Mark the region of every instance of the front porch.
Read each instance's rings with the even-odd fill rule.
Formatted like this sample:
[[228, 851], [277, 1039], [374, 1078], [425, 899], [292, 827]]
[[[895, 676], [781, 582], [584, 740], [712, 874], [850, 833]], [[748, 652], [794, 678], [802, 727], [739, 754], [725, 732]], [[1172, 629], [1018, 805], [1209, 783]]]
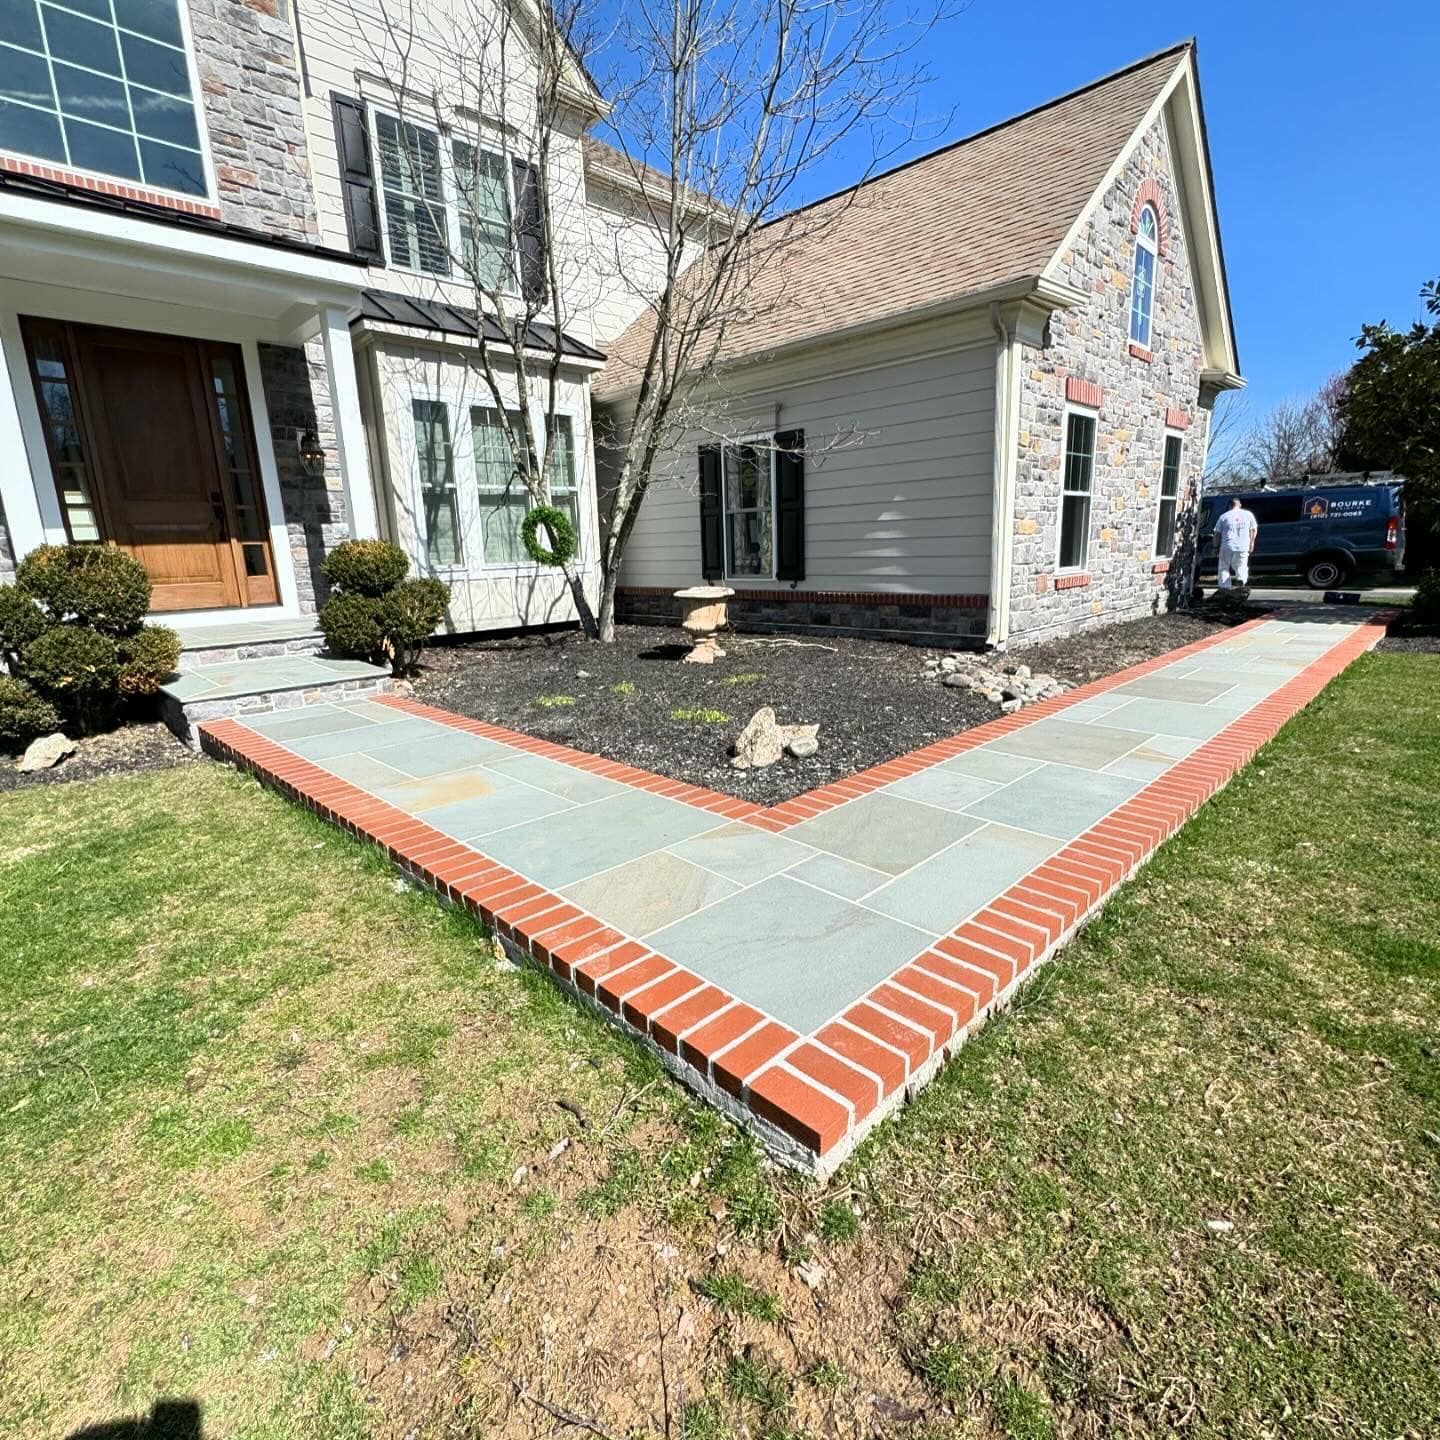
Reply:
[[214, 647], [263, 643], [266, 632], [293, 627], [324, 599], [319, 564], [338, 540], [378, 534], [348, 316], [358, 305], [363, 269], [342, 254], [215, 225], [189, 224], [7, 189], [0, 194], [0, 579], [37, 545], [109, 541], [134, 554], [151, 574], [154, 616], [183, 630], [213, 629]]

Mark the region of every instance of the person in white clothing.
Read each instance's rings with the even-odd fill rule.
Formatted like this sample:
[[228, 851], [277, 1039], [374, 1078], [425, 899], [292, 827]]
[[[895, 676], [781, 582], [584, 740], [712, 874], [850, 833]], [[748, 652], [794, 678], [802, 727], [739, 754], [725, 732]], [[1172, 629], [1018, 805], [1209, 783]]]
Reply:
[[1249, 562], [1258, 538], [1258, 522], [1254, 513], [1245, 508], [1239, 496], [1232, 498], [1231, 508], [1221, 514], [1217, 521], [1214, 532], [1218, 548], [1218, 588], [1228, 589], [1235, 585], [1243, 587], [1248, 584]]

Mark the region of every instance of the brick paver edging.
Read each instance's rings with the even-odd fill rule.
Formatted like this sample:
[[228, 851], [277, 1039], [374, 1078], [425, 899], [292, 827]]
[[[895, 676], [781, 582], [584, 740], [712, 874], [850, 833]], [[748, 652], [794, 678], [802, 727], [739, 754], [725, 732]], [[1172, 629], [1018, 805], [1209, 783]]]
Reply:
[[[566, 899], [231, 719], [201, 726], [203, 749], [239, 766], [331, 822], [385, 849], [394, 864], [493, 929], [510, 952], [529, 960], [652, 1048], [675, 1076], [758, 1135], [778, 1158], [815, 1173], [829, 1174], [874, 1125], [928, 1081], [967, 1036], [1074, 933], [1135, 870], [1334, 677], [1380, 639], [1392, 612], [1378, 612], [1267, 698], [1196, 749], [809, 1037], [805, 1036], [581, 910]], [[768, 808], [397, 697], [376, 701], [618, 781], [776, 832], [1218, 643], [1271, 618], [1263, 617]]]

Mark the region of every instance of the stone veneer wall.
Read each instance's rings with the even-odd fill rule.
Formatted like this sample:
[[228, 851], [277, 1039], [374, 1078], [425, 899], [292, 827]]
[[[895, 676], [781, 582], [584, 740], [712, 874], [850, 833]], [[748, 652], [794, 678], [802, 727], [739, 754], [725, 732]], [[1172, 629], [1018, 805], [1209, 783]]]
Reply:
[[216, 173], [218, 203], [225, 221], [296, 240], [315, 242], [319, 236], [303, 120], [301, 83], [290, 24], [282, 0], [189, 0], [190, 19], [210, 146]]
[[0, 579], [8, 578], [14, 573], [15, 559], [12, 549], [3, 505], [0, 501]]
[[[927, 645], [983, 640], [986, 632], [987, 596], [887, 596], [858, 592], [799, 592], [748, 596], [741, 592], [728, 602], [729, 621], [736, 630], [779, 630], [811, 634], [841, 634]], [[621, 587], [617, 590], [616, 613], [621, 622], [679, 624], [681, 607], [671, 592], [655, 587]]]
[[[1076, 629], [1143, 616], [1169, 607], [1188, 577], [1188, 555], [1180, 544], [1167, 570], [1152, 558], [1168, 410], [1187, 420], [1180, 491], [1180, 533], [1192, 532], [1208, 433], [1209, 411], [1200, 405], [1201, 329], [1162, 119], [1147, 134], [1063, 262], [1059, 278], [1092, 295], [1089, 303], [1053, 317], [1047, 346], [1023, 347], [1010, 638], [1015, 646]], [[1084, 573], [1056, 578], [1067, 380], [1101, 388], [1088, 555]], [[1158, 258], [1150, 357], [1131, 353], [1129, 322], [1134, 239], [1131, 224], [1142, 185], [1160, 198], [1163, 254]]]
[[[322, 341], [316, 339], [303, 348], [265, 344], [258, 346], [261, 373], [301, 611], [314, 612], [326, 598], [327, 588], [320, 567], [326, 553], [349, 535]], [[300, 467], [297, 433], [314, 427], [327, 456], [324, 477], [309, 478]]]

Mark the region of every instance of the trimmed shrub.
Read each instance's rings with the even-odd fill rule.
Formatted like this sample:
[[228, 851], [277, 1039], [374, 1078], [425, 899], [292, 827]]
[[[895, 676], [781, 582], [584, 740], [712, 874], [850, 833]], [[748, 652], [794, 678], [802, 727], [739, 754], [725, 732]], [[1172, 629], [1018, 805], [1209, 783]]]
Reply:
[[319, 612], [319, 623], [329, 649], [339, 655], [365, 659], [374, 659], [382, 654], [382, 635], [375, 612], [377, 601], [362, 594], [337, 593], [329, 599]]
[[38, 735], [52, 733], [60, 727], [60, 716], [56, 709], [25, 682], [12, 676], [0, 674], [0, 748], [18, 750]]
[[151, 584], [141, 563], [112, 545], [93, 544], [89, 545], [42, 546], [30, 552], [17, 564], [16, 585], [44, 606], [52, 623], [75, 621], [115, 637], [127, 635], [140, 625], [149, 607]]
[[322, 572], [331, 585], [341, 592], [371, 597], [379, 597], [391, 591], [405, 579], [409, 569], [408, 558], [399, 546], [380, 540], [348, 540], [336, 546], [323, 561]]
[[383, 638], [382, 645], [389, 652], [395, 674], [407, 673], [415, 667], [423, 645], [443, 619], [449, 596], [448, 586], [433, 577], [405, 580], [388, 593], [373, 602], [375, 619]]
[[[402, 675], [415, 669], [423, 643], [443, 619], [450, 589], [436, 578], [405, 579], [408, 561], [399, 547], [378, 541], [342, 542], [325, 562], [325, 575], [339, 587], [320, 611], [319, 622], [330, 650], [337, 654], [380, 662], [388, 659], [395, 674]], [[388, 582], [382, 590], [373, 589], [383, 579]]]
[[121, 640], [118, 647], [120, 663], [118, 684], [121, 694], [132, 699], [152, 696], [177, 668], [181, 650], [181, 642], [175, 631], [163, 626], [144, 626], [134, 634]]
[[0, 584], [0, 661], [14, 669], [21, 651], [47, 628], [47, 619], [35, 600], [17, 585]]
[[58, 625], [46, 631], [26, 647], [21, 658], [24, 678], [84, 730], [91, 730], [112, 717], [116, 707], [120, 662], [115, 641], [97, 631], [80, 625]]
[[1440, 571], [1430, 571], [1419, 579], [1409, 611], [1409, 619], [1414, 625], [1428, 628], [1440, 626]]

